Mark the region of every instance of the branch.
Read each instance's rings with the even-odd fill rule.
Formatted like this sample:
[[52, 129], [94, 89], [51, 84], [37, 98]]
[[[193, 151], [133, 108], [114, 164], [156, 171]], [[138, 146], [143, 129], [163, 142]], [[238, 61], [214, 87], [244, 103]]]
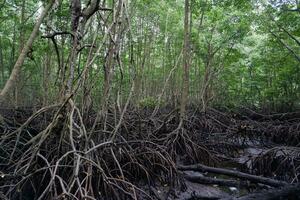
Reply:
[[51, 39], [52, 43], [53, 42], [55, 50], [57, 57], [58, 65], [61, 70], [62, 65], [60, 57], [60, 53], [59, 52], [57, 43], [55, 39], [56, 36], [61, 35], [65, 35], [70, 34], [74, 39], [74, 34], [70, 32], [66, 31], [61, 31], [63, 32], [54, 32], [50, 34], [42, 36], [40, 37], [42, 38], [46, 38]]
[[270, 15], [269, 17], [275, 24], [279, 29], [283, 31], [291, 38], [300, 46], [300, 41], [294, 36], [283, 27], [278, 24], [274, 18]]
[[282, 41], [276, 34], [271, 31], [269, 31], [278, 41], [278, 42], [284, 46], [292, 55], [293, 53], [293, 55], [298, 61], [299, 63], [300, 61], [300, 56], [295, 53], [297, 52], [294, 52], [294, 50]]
[[96, 48], [96, 46], [92, 44], [86, 44], [84, 45], [83, 45], [76, 50], [79, 52], [80, 52], [85, 48]]
[[93, 14], [100, 10], [105, 11], [112, 11], [112, 9], [103, 7], [100, 7], [100, 0], [91, 0], [89, 4], [82, 10], [81, 16], [82, 16], [81, 24], [80, 33], [82, 38], [84, 34], [84, 29], [85, 25], [91, 16], [95, 15]]
[[100, 7], [100, 0], [91, 0], [87, 7], [83, 9], [82, 14], [83, 17], [85, 22], [96, 12], [100, 10], [103, 11], [112, 11], [112, 9], [110, 8]]
[[73, 38], [74, 36], [74, 34], [70, 32], [66, 31], [61, 31], [57, 32], [54, 32], [50, 34], [42, 36], [40, 37], [45, 38], [53, 38], [59, 35], [68, 35], [68, 34], [72, 36]]
[[290, 33], [284, 28], [282, 27], [279, 28], [283, 30], [283, 31], [289, 35], [289, 37], [291, 37], [300, 47], [300, 41]]

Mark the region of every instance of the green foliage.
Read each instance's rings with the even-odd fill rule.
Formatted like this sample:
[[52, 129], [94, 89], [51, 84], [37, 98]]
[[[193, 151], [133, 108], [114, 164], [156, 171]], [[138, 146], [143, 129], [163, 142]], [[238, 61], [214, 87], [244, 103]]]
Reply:
[[[207, 103], [214, 105], [227, 105], [232, 107], [242, 105], [269, 106], [276, 109], [286, 105], [293, 107], [299, 106], [300, 92], [300, 65], [293, 54], [281, 43], [284, 43], [300, 56], [300, 45], [296, 43], [300, 38], [300, 17], [299, 12], [289, 12], [298, 6], [292, 1], [226, 0], [191, 0], [191, 32], [190, 45], [191, 49], [190, 84], [190, 100], [201, 104], [204, 84], [208, 83], [211, 100]], [[122, 37], [119, 50], [120, 62], [115, 59], [112, 69], [113, 73], [111, 84], [111, 98], [116, 98], [119, 91], [123, 104], [128, 95], [134, 78], [138, 85], [135, 96], [139, 96], [138, 106], [152, 108], [159, 103], [154, 96], [161, 92], [170, 72], [177, 63], [176, 69], [172, 73], [163, 97], [163, 102], [178, 101], [181, 91], [182, 59], [180, 55], [183, 46], [184, 20], [184, 2], [176, 0], [139, 0], [135, 1], [127, 1], [128, 20], [120, 30]], [[32, 58], [28, 57], [25, 62], [20, 80], [24, 89], [24, 96], [33, 92], [43, 96], [45, 80], [47, 81], [51, 95], [55, 96], [55, 92], [59, 91], [68, 74], [62, 74], [69, 65], [72, 37], [68, 34], [56, 36], [57, 45], [63, 67], [59, 66], [57, 57], [53, 42], [48, 39], [38, 37], [32, 48]], [[0, 49], [0, 83], [2, 87], [9, 76], [20, 51], [21, 41], [21, 34], [27, 39], [32, 29], [36, 19], [36, 13], [40, 4], [35, 1], [25, 1], [25, 22], [21, 23], [22, 0], [5, 1], [0, 9]], [[80, 46], [91, 45], [95, 39], [95, 47], [104, 44], [89, 71], [90, 81], [87, 81], [91, 91], [95, 105], [100, 105], [105, 81], [104, 69], [110, 37], [103, 41], [107, 26], [113, 19], [112, 13], [101, 11], [93, 16], [87, 23]], [[70, 31], [70, 1], [61, 1], [60, 5], [48, 15], [40, 30], [40, 36], [59, 31]], [[75, 79], [79, 77], [89, 56], [90, 48], [84, 48], [76, 61]], [[113, 7], [113, 1], [107, 1], [106, 7]], [[205, 73], [210, 73], [209, 79], [205, 81]], [[95, 56], [96, 47], [91, 56]], [[45, 73], [46, 65], [50, 68]], [[89, 1], [83, 1], [83, 6]], [[49, 57], [51, 61], [46, 62]]]

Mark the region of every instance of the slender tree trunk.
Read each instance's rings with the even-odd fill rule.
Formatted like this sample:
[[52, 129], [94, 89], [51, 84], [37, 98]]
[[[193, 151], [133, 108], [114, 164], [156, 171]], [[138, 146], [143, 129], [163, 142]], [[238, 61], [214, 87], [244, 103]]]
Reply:
[[[47, 50], [47, 53], [44, 58], [43, 73], [43, 91], [44, 89], [43, 98], [43, 106], [44, 106], [48, 105], [49, 99], [49, 76], [50, 72], [49, 72], [51, 64], [51, 50]], [[50, 49], [50, 42], [48, 39], [47, 44]]]
[[104, 85], [103, 89], [102, 106], [101, 111], [102, 109], [102, 116], [100, 117], [104, 118], [104, 125], [103, 130], [106, 130], [106, 123], [109, 99], [111, 88], [111, 82], [113, 78], [114, 74], [114, 70], [115, 60], [114, 55], [118, 52], [119, 46], [118, 42], [120, 42], [121, 33], [121, 29], [120, 24], [116, 23], [121, 19], [122, 15], [123, 3], [121, 0], [119, 0], [118, 4], [115, 9], [114, 7], [113, 14], [113, 25], [111, 29], [111, 38], [107, 52], [104, 65]]
[[51, 0], [44, 10], [42, 12], [36, 23], [32, 32], [28, 40], [24, 46], [21, 53], [18, 58], [14, 66], [10, 76], [0, 94], [0, 105], [3, 104], [9, 93], [15, 85], [17, 78], [21, 71], [21, 69], [27, 54], [29, 51], [38, 33], [40, 25], [41, 25], [43, 20], [51, 8], [54, 2], [54, 0]]
[[211, 71], [212, 57], [210, 49], [210, 45], [209, 44], [208, 51], [207, 60], [205, 64], [205, 70], [202, 85], [201, 97], [202, 103], [202, 111], [206, 112], [207, 108], [207, 106], [209, 98], [209, 91], [211, 75]]
[[188, 99], [189, 89], [189, 75], [190, 61], [190, 57], [189, 52], [190, 54], [189, 39], [189, 33], [190, 25], [189, 27], [190, 19], [189, 21], [190, 4], [189, 0], [185, 0], [185, 11], [184, 30], [184, 40], [183, 59], [183, 84], [181, 97], [180, 114], [180, 125], [182, 124], [186, 114], [186, 107]]
[[143, 86], [142, 88], [143, 81], [146, 77], [145, 76], [145, 70], [147, 59], [149, 59], [150, 49], [151, 41], [151, 37], [149, 37], [149, 41], [147, 41], [147, 36], [140, 36], [145, 38], [144, 39], [143, 46], [144, 46], [142, 55], [141, 49], [139, 50], [140, 54], [138, 57], [142, 57], [141, 64], [140, 62], [138, 66], [137, 64], [135, 83], [135, 90], [133, 94], [135, 95], [134, 102], [137, 103], [139, 102], [143, 95], [142, 94]]
[[0, 59], [1, 73], [1, 86], [3, 84], [5, 76], [4, 78], [4, 70], [5, 72], [4, 63], [3, 50], [1, 38], [0, 39]]
[[75, 73], [75, 65], [77, 64], [77, 60], [78, 54], [77, 49], [79, 42], [79, 37], [78, 32], [81, 14], [81, 0], [70, 0], [71, 10], [71, 28], [73, 35], [72, 41], [71, 44], [71, 52], [69, 68], [69, 76], [67, 84], [67, 90], [66, 88], [67, 93], [71, 93], [72, 89], [73, 82]]
[[16, 39], [16, 33], [17, 35], [16, 26], [16, 21], [14, 21], [13, 35], [13, 39], [11, 43], [10, 61], [9, 64], [9, 73], [11, 73], [13, 68], [13, 64], [15, 61], [15, 56], [16, 42], [17, 44]]
[[[21, 54], [24, 47], [25, 37], [25, 31], [24, 27], [25, 19], [25, 0], [22, 1], [21, 15], [20, 24], [20, 39], [19, 54]], [[17, 108], [19, 104], [19, 99], [21, 84], [21, 76], [19, 73], [16, 78], [15, 95], [15, 107]]]

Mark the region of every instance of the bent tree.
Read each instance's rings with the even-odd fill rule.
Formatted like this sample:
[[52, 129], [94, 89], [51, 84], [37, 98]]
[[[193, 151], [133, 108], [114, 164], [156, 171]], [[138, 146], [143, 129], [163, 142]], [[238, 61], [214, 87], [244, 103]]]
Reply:
[[39, 31], [39, 29], [44, 19], [48, 13], [51, 9], [55, 1], [56, 0], [50, 0], [39, 16], [30, 36], [24, 46], [15, 64], [8, 80], [7, 80], [5, 85], [1, 91], [0, 96], [0, 105], [2, 105], [6, 99], [8, 95], [12, 90], [15, 85], [19, 75], [21, 72], [22, 66], [33, 43]]

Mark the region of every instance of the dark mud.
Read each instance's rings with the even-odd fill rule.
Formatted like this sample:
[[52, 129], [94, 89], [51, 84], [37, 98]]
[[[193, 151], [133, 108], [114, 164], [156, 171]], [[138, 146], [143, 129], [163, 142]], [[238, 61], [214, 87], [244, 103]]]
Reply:
[[[288, 185], [298, 184], [300, 176], [300, 112], [286, 113], [261, 114], [248, 109], [237, 112], [223, 112], [212, 109], [204, 113], [191, 108], [182, 128], [178, 130], [179, 116], [176, 110], [162, 109], [153, 117], [151, 109], [143, 110], [130, 109], [125, 115], [114, 142], [109, 140], [120, 114], [112, 109], [108, 113], [105, 125], [101, 120], [93, 127], [96, 113], [91, 113], [84, 118], [78, 113], [66, 118], [55, 118], [55, 114], [59, 108], [54, 106], [41, 111], [37, 109], [38, 113], [32, 117], [33, 112], [32, 108], [15, 110], [9, 109], [1, 109], [0, 173], [0, 198], [6, 199], [160, 199], [224, 199], [245, 198], [251, 194], [272, 190], [273, 186], [245, 179], [207, 172], [181, 171], [176, 168], [180, 165], [190, 165], [200, 163], [208, 166], [239, 171], [284, 182]], [[187, 177], [206, 177], [200, 181], [205, 183], [188, 180]]]

